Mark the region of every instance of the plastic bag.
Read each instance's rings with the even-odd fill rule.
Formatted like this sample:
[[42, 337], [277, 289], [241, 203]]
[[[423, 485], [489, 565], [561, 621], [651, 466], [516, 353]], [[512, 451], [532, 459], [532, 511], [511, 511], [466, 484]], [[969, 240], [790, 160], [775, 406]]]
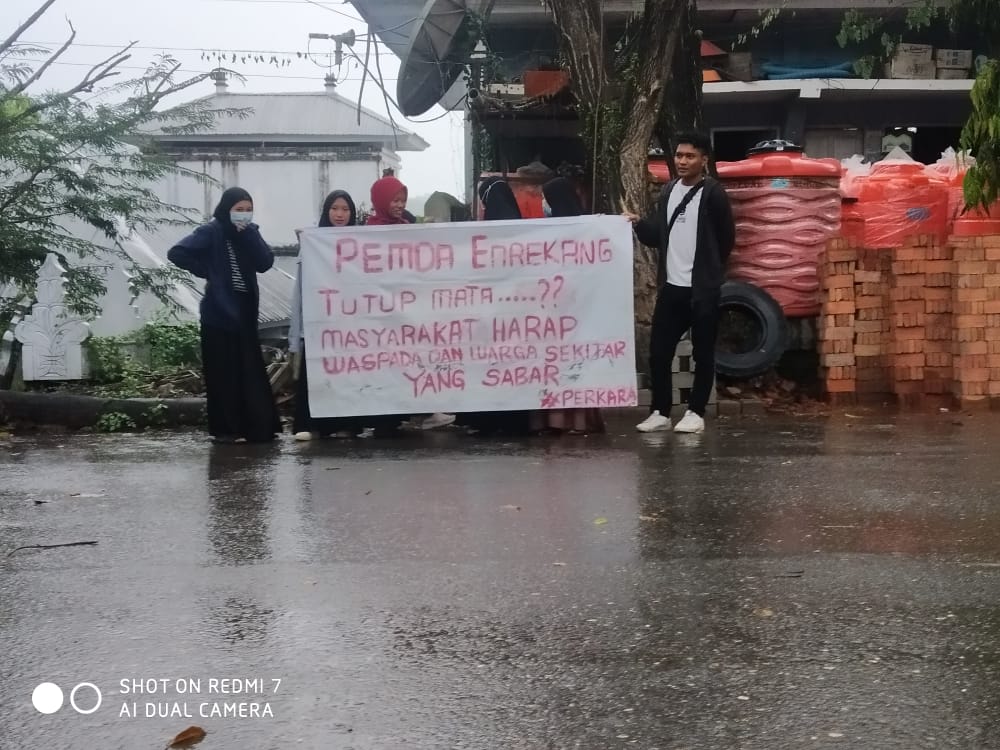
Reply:
[[873, 166], [864, 159], [866, 158], [858, 153], [848, 158], [842, 160], [841, 163], [843, 170], [841, 181], [841, 191], [842, 197], [853, 198], [857, 198], [860, 193], [860, 186], [858, 179], [869, 175]]

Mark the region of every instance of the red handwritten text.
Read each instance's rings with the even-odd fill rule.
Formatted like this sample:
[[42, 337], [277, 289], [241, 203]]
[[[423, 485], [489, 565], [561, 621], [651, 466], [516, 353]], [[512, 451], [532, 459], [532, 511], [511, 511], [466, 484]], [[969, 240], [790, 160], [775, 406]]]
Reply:
[[545, 359], [546, 363], [589, 361], [613, 358], [620, 358], [625, 356], [627, 347], [626, 342], [622, 341], [609, 342], [557, 345], [546, 346]]
[[542, 409], [557, 408], [577, 408], [631, 406], [637, 405], [638, 399], [638, 394], [634, 386], [614, 389], [595, 388], [587, 389], [569, 389], [553, 392], [545, 391], [542, 396], [541, 405]]
[[463, 319], [416, 325], [405, 324], [392, 328], [327, 329], [322, 332], [321, 345], [324, 350], [345, 350], [375, 348], [380, 349], [421, 346], [450, 347], [472, 342], [473, 336], [473, 327], [479, 319]]
[[361, 243], [355, 238], [347, 237], [337, 241], [336, 250], [336, 273], [342, 273], [346, 264], [359, 264], [365, 274], [374, 274], [402, 270], [424, 273], [454, 268], [455, 256], [453, 247], [448, 244], [426, 242], [390, 242], [386, 243], [370, 241]]
[[559, 386], [559, 368], [552, 365], [531, 367], [524, 366], [502, 369], [489, 369], [481, 383], [487, 387], [519, 387], [536, 385], [541, 386]]
[[381, 294], [364, 294], [354, 297], [348, 297], [342, 296], [340, 291], [335, 289], [323, 289], [318, 292], [325, 297], [326, 315], [331, 316], [338, 314], [352, 316], [360, 313], [364, 315], [372, 315], [380, 312], [388, 314], [398, 310], [402, 312], [416, 301], [416, 295], [413, 291], [405, 290], [398, 293]]
[[534, 361], [538, 359], [538, 351], [535, 346], [528, 345], [526, 346], [471, 346], [469, 352], [471, 361], [481, 361], [499, 364], [511, 362]]
[[404, 372], [403, 374], [412, 385], [414, 397], [419, 397], [429, 393], [436, 394], [446, 390], [465, 390], [465, 374], [463, 369], [446, 369], [433, 372], [421, 372], [415, 375]]
[[565, 340], [577, 327], [577, 319], [571, 316], [551, 317], [543, 317], [532, 315], [527, 316], [503, 319], [498, 317], [493, 320], [493, 341], [497, 343], [514, 342], [524, 342], [558, 340]]
[[614, 406], [635, 406], [639, 401], [639, 393], [634, 388], [584, 388], [568, 389], [560, 391], [545, 391], [542, 395], [541, 405], [543, 409], [581, 409], [591, 407]]
[[554, 265], [571, 266], [592, 265], [611, 262], [613, 258], [613, 250], [611, 240], [607, 239], [580, 241], [569, 239], [521, 243], [500, 244], [492, 240], [486, 235], [475, 235], [472, 239], [472, 265], [474, 269], [503, 268]]
[[432, 309], [454, 309], [481, 305], [483, 306], [493, 304], [494, 300], [493, 289], [489, 287], [482, 287], [472, 285], [456, 288], [434, 289], [431, 294]]

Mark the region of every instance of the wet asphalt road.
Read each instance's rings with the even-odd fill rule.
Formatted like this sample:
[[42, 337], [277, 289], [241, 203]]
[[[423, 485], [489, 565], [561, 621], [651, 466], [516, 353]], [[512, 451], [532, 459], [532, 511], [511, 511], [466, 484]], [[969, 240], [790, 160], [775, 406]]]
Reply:
[[[1000, 748], [1000, 459], [1000, 418], [844, 416], [832, 419], [721, 419], [703, 436], [635, 436], [624, 422], [602, 437], [496, 442], [437, 432], [395, 441], [212, 447], [198, 434], [18, 437], [4, 441], [0, 477], [0, 744], [2, 750], [157, 749], [192, 723], [210, 732], [198, 750], [316, 748], [769, 748]], [[64, 687], [92, 681], [103, 694], [101, 708], [87, 716], [66, 707], [47, 717], [31, 707], [31, 691], [44, 680]], [[168, 680], [166, 693], [123, 695], [120, 680]], [[273, 717], [208, 718], [239, 703], [267, 705]], [[16, 546], [86, 540], [99, 545], [5, 554]], [[210, 678], [261, 679], [247, 686], [209, 686]], [[91, 688], [81, 688], [75, 700], [86, 711], [96, 703]], [[189, 716], [145, 717], [148, 702], [154, 712], [186, 711]]]

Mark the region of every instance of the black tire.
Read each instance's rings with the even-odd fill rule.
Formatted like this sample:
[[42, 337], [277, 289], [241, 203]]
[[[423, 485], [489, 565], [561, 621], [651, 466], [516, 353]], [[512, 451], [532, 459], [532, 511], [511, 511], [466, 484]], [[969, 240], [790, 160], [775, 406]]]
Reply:
[[[716, 373], [735, 378], [749, 378], [766, 372], [778, 362], [788, 346], [788, 327], [782, 308], [774, 298], [764, 290], [747, 282], [731, 281], [722, 285], [720, 301], [720, 326], [716, 349]], [[727, 322], [737, 316], [747, 323], [739, 332], [728, 330]], [[744, 346], [734, 347], [727, 344], [741, 333]], [[728, 310], [734, 315], [727, 315]]]

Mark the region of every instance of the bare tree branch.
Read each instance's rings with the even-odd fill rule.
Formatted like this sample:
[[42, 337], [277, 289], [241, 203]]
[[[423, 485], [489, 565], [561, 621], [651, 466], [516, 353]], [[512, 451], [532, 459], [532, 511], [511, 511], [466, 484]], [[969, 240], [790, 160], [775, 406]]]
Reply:
[[0, 45], [0, 53], [4, 52], [14, 45], [23, 33], [29, 28], [54, 4], [55, 0], [45, 0], [41, 7], [34, 13], [5, 40]]
[[126, 53], [136, 44], [133, 42], [91, 68], [80, 82], [73, 87], [57, 96], [38, 101], [11, 119], [10, 122], [16, 122], [22, 119], [38, 113], [58, 103], [71, 98], [77, 94], [86, 91], [90, 91], [97, 83], [120, 74], [116, 69], [132, 57]]
[[53, 54], [29, 77], [9, 92], [5, 94], [5, 98], [11, 98], [17, 96], [28, 88], [31, 84], [40, 79], [45, 72], [72, 44], [76, 36], [76, 32], [71, 22], [68, 22], [71, 30], [71, 34], [64, 44]]

